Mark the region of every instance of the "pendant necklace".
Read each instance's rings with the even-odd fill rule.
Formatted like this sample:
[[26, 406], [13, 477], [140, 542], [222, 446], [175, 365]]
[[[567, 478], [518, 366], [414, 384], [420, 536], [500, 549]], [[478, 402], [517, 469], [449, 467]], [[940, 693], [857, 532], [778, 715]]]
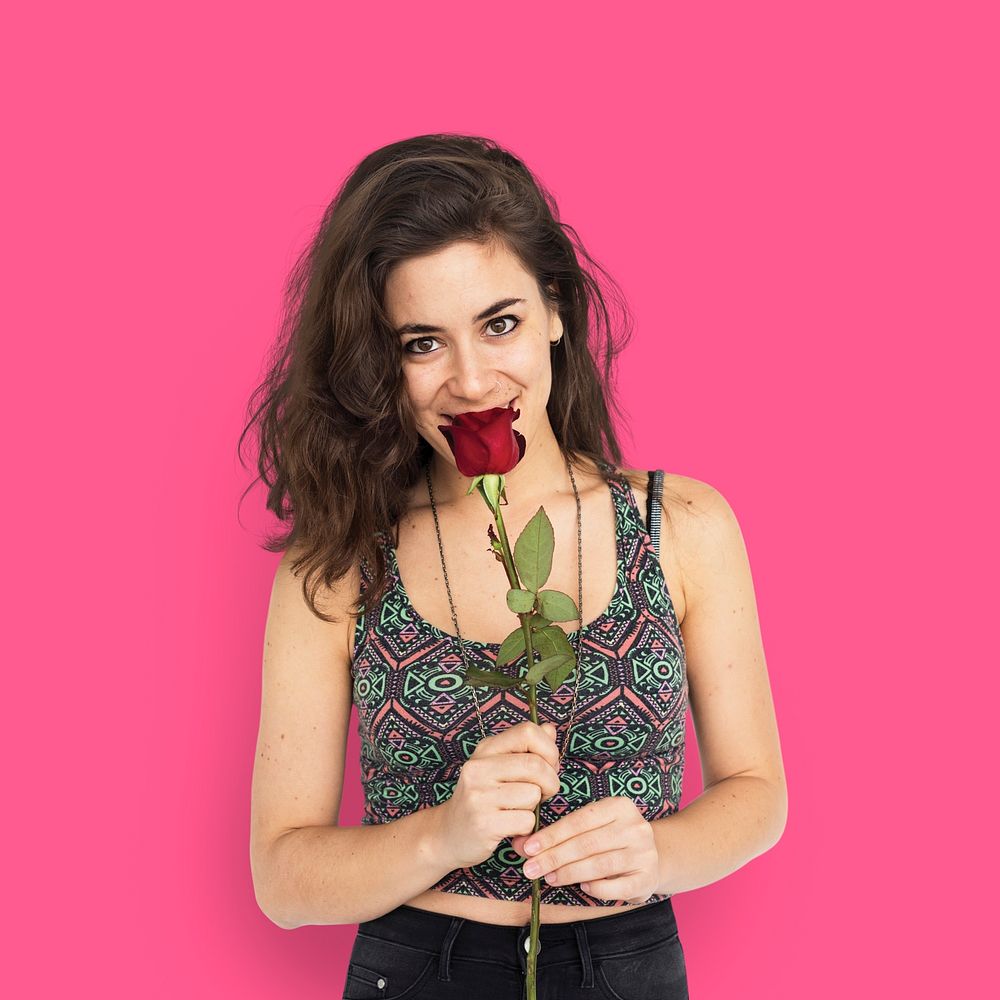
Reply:
[[[582, 517], [580, 496], [571, 465], [567, 459], [567, 465], [576, 502], [578, 535], [578, 605], [580, 628], [577, 634], [575, 646], [576, 662], [574, 667], [576, 678], [571, 716], [564, 735], [563, 746], [558, 758], [560, 762], [568, 745], [570, 729], [575, 718], [579, 681], [581, 669], [579, 656], [581, 636], [583, 629], [582, 588]], [[470, 667], [459, 628], [444, 557], [443, 546], [431, 482], [430, 463], [425, 468], [425, 472], [429, 495], [435, 526], [443, 573], [448, 596], [452, 619], [461, 655], [466, 668], [466, 677]], [[486, 739], [486, 733], [475, 688], [471, 687], [482, 737]]]

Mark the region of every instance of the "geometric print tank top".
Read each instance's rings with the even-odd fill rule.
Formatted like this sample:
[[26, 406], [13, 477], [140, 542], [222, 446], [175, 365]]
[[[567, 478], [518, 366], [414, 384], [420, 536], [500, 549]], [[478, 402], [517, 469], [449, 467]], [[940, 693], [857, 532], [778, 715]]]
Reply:
[[[540, 806], [540, 828], [593, 800], [615, 795], [630, 798], [647, 821], [677, 812], [682, 788], [688, 696], [684, 643], [662, 568], [629, 482], [608, 466], [616, 519], [617, 575], [615, 592], [608, 607], [582, 629], [577, 670], [581, 670], [576, 715], [559, 770], [560, 790]], [[455, 637], [430, 624], [416, 612], [405, 591], [388, 534], [379, 533], [387, 558], [388, 586], [380, 603], [356, 621], [352, 677], [353, 700], [358, 712], [365, 825], [381, 824], [446, 801], [452, 796], [462, 767], [481, 739], [472, 689], [463, 685], [465, 667]], [[531, 880], [522, 873], [523, 860], [505, 837], [490, 857], [475, 866], [453, 870], [429, 888], [463, 895], [515, 901], [531, 898]], [[484, 728], [491, 735], [531, 718], [527, 698], [514, 691], [477, 688]], [[575, 672], [555, 691], [537, 688], [537, 720], [556, 724], [561, 748], [573, 702]], [[541, 903], [610, 907], [616, 901], [597, 899], [576, 885], [552, 886], [540, 881]], [[465, 640], [468, 662], [482, 669], [495, 670], [500, 645]], [[361, 564], [362, 594], [371, 581], [367, 566]], [[663, 900], [672, 894], [653, 894], [646, 902]], [[578, 629], [566, 633], [575, 647]]]

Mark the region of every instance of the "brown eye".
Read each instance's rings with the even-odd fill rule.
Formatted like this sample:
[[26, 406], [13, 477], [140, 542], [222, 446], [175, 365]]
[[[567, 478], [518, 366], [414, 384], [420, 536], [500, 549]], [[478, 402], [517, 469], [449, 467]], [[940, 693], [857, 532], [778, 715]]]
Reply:
[[416, 350], [411, 350], [411, 345], [416, 344], [422, 344], [431, 343], [436, 339], [432, 337], [422, 337], [407, 342], [404, 346], [404, 351], [413, 354], [423, 354], [432, 353], [432, 351]]
[[501, 323], [507, 320], [513, 321], [514, 325], [510, 329], [494, 333], [491, 339], [504, 337], [514, 332], [518, 325], [520, 325], [520, 321], [518, 317], [511, 315], [504, 315], [506, 316], [497, 317], [489, 321], [488, 326], [491, 327], [496, 323]]

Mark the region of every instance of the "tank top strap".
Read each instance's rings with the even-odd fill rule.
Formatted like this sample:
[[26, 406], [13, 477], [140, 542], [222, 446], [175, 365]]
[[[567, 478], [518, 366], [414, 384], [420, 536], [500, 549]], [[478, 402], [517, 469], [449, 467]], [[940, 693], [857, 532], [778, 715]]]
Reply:
[[658, 556], [659, 550], [659, 539], [662, 514], [661, 501], [664, 477], [664, 470], [659, 469], [648, 472], [648, 491], [646, 523], [654, 551]]
[[[354, 627], [353, 658], [356, 657], [372, 631], [376, 628], [379, 618], [378, 614], [368, 615], [364, 611], [360, 611], [357, 616]], [[359, 599], [363, 602], [374, 579], [374, 573], [366, 557], [362, 555], [359, 560]], [[376, 543], [386, 553], [384, 533], [376, 529], [375, 535]], [[396, 585], [392, 575], [392, 565], [387, 556], [386, 571], [389, 575], [387, 582], [390, 588]]]
[[[617, 467], [602, 463], [612, 474], [608, 480], [618, 515], [619, 542], [626, 554], [624, 560], [632, 572], [645, 557], [644, 553], [648, 548], [653, 556], [658, 557], [658, 545], [659, 527], [658, 523], [652, 526], [655, 534], [651, 532], [647, 521], [648, 515], [641, 510], [630, 481]], [[656, 503], [654, 509], [660, 506]]]
[[[374, 573], [366, 558], [362, 556], [359, 563], [360, 573], [360, 594], [364, 595], [374, 579]], [[392, 573], [392, 561], [388, 558], [390, 550], [386, 533], [380, 529], [376, 529], [375, 534], [376, 545], [381, 548], [385, 556], [387, 572]]]
[[371, 582], [372, 575], [365, 557], [361, 556], [359, 561], [360, 579], [360, 594], [364, 597]]

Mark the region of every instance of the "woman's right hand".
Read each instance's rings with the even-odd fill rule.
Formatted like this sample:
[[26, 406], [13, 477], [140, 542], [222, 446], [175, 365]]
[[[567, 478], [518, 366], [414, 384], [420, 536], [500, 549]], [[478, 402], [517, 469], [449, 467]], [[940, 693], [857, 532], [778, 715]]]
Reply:
[[557, 770], [559, 762], [555, 738], [556, 730], [552, 722], [540, 725], [526, 721], [482, 740], [462, 767], [453, 795], [441, 807], [444, 814], [441, 830], [443, 848], [455, 868], [472, 866], [489, 858], [503, 838], [534, 832], [534, 811], [539, 802], [556, 794], [560, 787]]

